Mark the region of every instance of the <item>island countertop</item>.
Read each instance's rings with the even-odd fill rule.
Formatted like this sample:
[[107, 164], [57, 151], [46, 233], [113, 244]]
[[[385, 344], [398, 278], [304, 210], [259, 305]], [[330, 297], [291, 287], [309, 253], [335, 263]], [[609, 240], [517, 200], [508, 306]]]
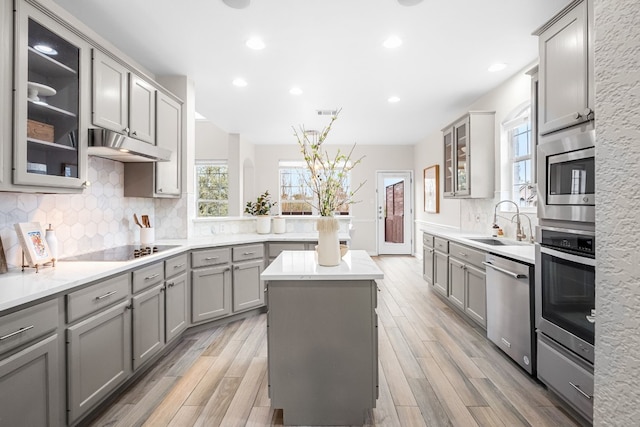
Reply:
[[261, 273], [261, 279], [266, 280], [366, 280], [384, 279], [384, 274], [377, 265], [364, 250], [349, 250], [342, 259], [339, 265], [330, 267], [318, 265], [316, 251], [284, 251]]

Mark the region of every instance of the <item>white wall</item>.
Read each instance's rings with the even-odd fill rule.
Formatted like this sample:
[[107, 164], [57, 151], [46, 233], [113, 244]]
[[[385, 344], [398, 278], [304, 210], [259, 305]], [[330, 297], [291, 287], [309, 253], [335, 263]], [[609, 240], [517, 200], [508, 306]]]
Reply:
[[[414, 169], [417, 180], [415, 189], [417, 210], [416, 215], [416, 241], [421, 241], [420, 225], [432, 224], [479, 232], [487, 230], [491, 224], [493, 216], [493, 209], [496, 202], [503, 198], [500, 194], [501, 164], [500, 154], [501, 144], [501, 124], [515, 108], [530, 100], [531, 94], [531, 77], [525, 74], [533, 65], [533, 63], [513, 75], [509, 80], [481, 97], [464, 110], [459, 112], [459, 116], [450, 118], [451, 122], [463, 115], [468, 111], [479, 110], [495, 111], [495, 164], [494, 175], [496, 192], [494, 199], [444, 199], [442, 195], [444, 190], [443, 171], [444, 150], [441, 131], [437, 131], [428, 135], [416, 145], [415, 150]], [[422, 178], [424, 169], [435, 164], [440, 165], [440, 210], [438, 214], [425, 213], [423, 209], [424, 197], [424, 188]], [[514, 237], [513, 226], [505, 227], [506, 236]], [[530, 216], [535, 228], [536, 220], [536, 214], [531, 212]], [[449, 123], [442, 123], [443, 128]]]
[[[352, 186], [366, 181], [364, 185], [356, 195], [355, 199], [362, 202], [352, 205], [352, 221], [355, 231], [352, 247], [356, 249], [364, 249], [371, 253], [376, 253], [376, 192], [376, 171], [391, 170], [413, 170], [414, 146], [393, 146], [357, 145], [351, 158], [356, 159], [363, 155], [367, 156], [352, 171]], [[297, 143], [288, 145], [255, 145], [255, 167], [256, 191], [260, 193], [268, 189], [271, 194], [277, 195], [279, 191], [278, 165], [280, 160], [303, 160]], [[338, 149], [344, 152], [350, 150], [351, 146], [337, 146], [327, 145], [327, 150], [331, 153]]]
[[637, 0], [595, 0], [595, 86], [596, 150], [596, 240], [597, 244], [596, 269], [596, 321], [594, 426], [629, 426], [638, 424], [638, 404], [640, 400], [640, 244], [637, 227], [640, 222], [640, 128], [640, 4]]
[[207, 120], [197, 120], [195, 123], [195, 159], [200, 160], [219, 160], [228, 158], [228, 134], [211, 122]]

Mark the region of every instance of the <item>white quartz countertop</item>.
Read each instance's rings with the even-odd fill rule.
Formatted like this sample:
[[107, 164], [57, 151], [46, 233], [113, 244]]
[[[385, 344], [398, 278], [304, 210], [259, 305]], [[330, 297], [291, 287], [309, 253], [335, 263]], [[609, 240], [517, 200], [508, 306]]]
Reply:
[[[88, 283], [106, 278], [155, 261], [192, 250], [221, 246], [274, 241], [317, 241], [317, 232], [310, 233], [254, 234], [230, 234], [178, 240], [162, 240], [155, 243], [159, 245], [176, 245], [176, 247], [159, 253], [145, 256], [131, 261], [115, 262], [91, 261], [57, 261], [55, 267], [42, 267], [37, 274], [34, 268], [28, 268], [23, 272], [19, 269], [12, 269], [7, 273], [0, 275], [0, 312], [48, 297], [65, 292]], [[341, 240], [350, 240], [346, 233], [339, 236]]]
[[349, 250], [342, 259], [339, 265], [330, 267], [318, 265], [316, 251], [283, 251], [264, 271], [261, 275], [262, 280], [302, 280], [306, 281], [317, 280], [367, 280], [384, 279], [384, 274], [377, 265], [364, 250]]
[[475, 232], [457, 230], [432, 226], [424, 226], [421, 228], [424, 232], [469, 246], [477, 248], [490, 253], [506, 257], [529, 264], [535, 265], [535, 244], [527, 242], [521, 242], [505, 238], [497, 238], [505, 245], [491, 245], [472, 240], [474, 238], [492, 238], [488, 235]]

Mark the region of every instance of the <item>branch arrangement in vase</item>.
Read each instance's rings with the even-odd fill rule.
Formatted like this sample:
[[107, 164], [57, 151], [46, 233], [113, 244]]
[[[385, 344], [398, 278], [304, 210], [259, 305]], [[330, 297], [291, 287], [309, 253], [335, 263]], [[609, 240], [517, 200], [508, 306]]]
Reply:
[[337, 119], [341, 108], [332, 117], [330, 123], [320, 132], [310, 132], [300, 125], [299, 130], [293, 129], [305, 161], [310, 172], [309, 177], [305, 176], [305, 184], [311, 188], [317, 199], [310, 203], [318, 212], [322, 216], [331, 216], [342, 206], [358, 203], [354, 198], [355, 193], [364, 185], [366, 181], [361, 182], [354, 190], [347, 189], [350, 171], [361, 162], [365, 155], [355, 160], [351, 160], [356, 145], [355, 143], [347, 154], [342, 153], [339, 148], [334, 156], [330, 156], [323, 146], [333, 124]]

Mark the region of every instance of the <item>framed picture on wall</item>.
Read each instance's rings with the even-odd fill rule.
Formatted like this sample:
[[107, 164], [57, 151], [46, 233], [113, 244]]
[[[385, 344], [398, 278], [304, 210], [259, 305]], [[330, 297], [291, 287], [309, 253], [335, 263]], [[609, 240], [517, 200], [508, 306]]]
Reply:
[[52, 261], [52, 256], [41, 227], [40, 223], [36, 222], [30, 223], [19, 223], [15, 224], [16, 232], [24, 254], [25, 260], [28, 266], [33, 267], [47, 263]]
[[434, 165], [424, 169], [424, 211], [428, 213], [439, 213], [439, 164]]

